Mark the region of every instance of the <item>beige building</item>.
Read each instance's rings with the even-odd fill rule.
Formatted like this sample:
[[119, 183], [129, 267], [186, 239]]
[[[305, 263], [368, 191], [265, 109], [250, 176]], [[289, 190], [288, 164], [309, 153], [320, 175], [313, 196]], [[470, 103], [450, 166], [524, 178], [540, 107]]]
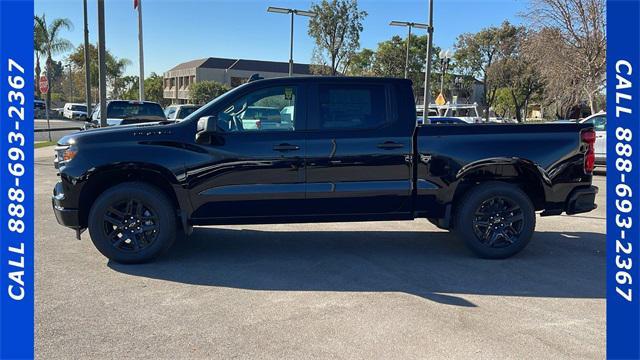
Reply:
[[[171, 104], [181, 104], [189, 102], [189, 88], [191, 84], [203, 81], [216, 81], [234, 87], [246, 82], [255, 73], [264, 78], [271, 78], [288, 76], [289, 66], [288, 62], [278, 62], [254, 60], [217, 58], [208, 58], [189, 61], [178, 65], [164, 73], [164, 98], [171, 100]], [[311, 75], [310, 64], [294, 64], [293, 75]]]

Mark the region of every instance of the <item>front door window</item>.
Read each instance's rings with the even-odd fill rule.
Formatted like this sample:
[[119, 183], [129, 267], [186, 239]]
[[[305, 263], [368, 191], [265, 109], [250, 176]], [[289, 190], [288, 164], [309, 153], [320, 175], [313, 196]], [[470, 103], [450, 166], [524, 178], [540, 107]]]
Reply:
[[250, 132], [273, 131], [296, 131], [295, 110], [296, 88], [291, 86], [279, 86], [259, 90], [244, 96], [237, 100], [230, 106], [226, 109], [218, 114], [218, 126], [221, 132]]

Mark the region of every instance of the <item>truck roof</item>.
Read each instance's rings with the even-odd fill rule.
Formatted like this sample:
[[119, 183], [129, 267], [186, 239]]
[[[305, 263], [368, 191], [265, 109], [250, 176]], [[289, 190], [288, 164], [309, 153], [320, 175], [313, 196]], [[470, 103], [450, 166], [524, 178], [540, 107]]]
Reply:
[[281, 77], [256, 80], [246, 84], [273, 83], [297, 82], [304, 83], [320, 83], [329, 82], [334, 83], [338, 82], [351, 83], [400, 83], [404, 82], [410, 84], [413, 82], [409, 79], [385, 77], [358, 77], [336, 76], [294, 76], [290, 77]]

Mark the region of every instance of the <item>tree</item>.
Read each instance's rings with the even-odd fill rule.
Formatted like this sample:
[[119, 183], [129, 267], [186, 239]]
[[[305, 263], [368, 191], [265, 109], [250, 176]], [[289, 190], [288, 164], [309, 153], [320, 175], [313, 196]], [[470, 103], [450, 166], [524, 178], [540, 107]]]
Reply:
[[606, 31], [605, 0], [532, 0], [532, 8], [527, 15], [533, 27], [547, 35], [551, 35], [555, 46], [561, 46], [562, 53], [555, 50], [543, 54], [550, 62], [557, 63], [560, 58], [567, 60], [565, 52], [572, 54], [570, 60], [563, 65], [572, 75], [580, 86], [582, 93], [587, 99], [592, 113], [597, 111], [595, 99], [604, 88], [606, 77]]
[[363, 50], [354, 54], [350, 59], [349, 64], [345, 72], [346, 75], [355, 76], [369, 76], [373, 75], [373, 67], [375, 59], [376, 52], [370, 49], [363, 49]]
[[401, 37], [396, 35], [389, 40], [378, 43], [375, 59], [372, 68], [374, 74], [378, 76], [395, 77], [403, 77], [404, 75], [406, 43]]
[[138, 90], [139, 84], [139, 76], [121, 76], [114, 80], [111, 92], [111, 96], [113, 99], [134, 100], [139, 100], [139, 94]]
[[533, 95], [541, 89], [542, 85], [540, 77], [534, 65], [534, 58], [530, 58], [529, 54], [524, 51], [528, 33], [525, 28], [521, 27], [513, 27], [510, 32], [510, 36], [504, 38], [500, 43], [498, 60], [493, 62], [487, 71], [489, 82], [495, 86], [506, 89], [509, 93], [511, 97], [510, 103], [514, 106], [514, 114], [518, 122], [522, 122], [523, 109], [525, 120], [529, 101]]
[[315, 45], [313, 61], [321, 67], [315, 69], [322, 69], [326, 66], [330, 67], [330, 75], [335, 75], [340, 71], [345, 72], [349, 60], [360, 46], [360, 34], [363, 30], [362, 21], [368, 14], [358, 9], [357, 0], [322, 0], [321, 2], [312, 4], [311, 11], [318, 14], [310, 20], [308, 34], [315, 39]]
[[44, 55], [45, 39], [45, 35], [42, 30], [41, 26], [34, 19], [34, 56], [36, 60], [35, 69], [35, 86], [37, 97], [40, 98], [41, 94], [40, 90], [38, 85], [41, 72], [40, 58]]
[[168, 100], [164, 98], [164, 88], [163, 77], [159, 75], [154, 72], [152, 72], [149, 77], [145, 79], [144, 84], [145, 100], [157, 102], [164, 106], [168, 105]]
[[497, 116], [504, 118], [512, 118], [512, 112], [515, 107], [513, 101], [510, 89], [506, 88], [499, 88], [496, 90], [496, 94], [493, 108]]
[[[467, 33], [460, 35], [455, 46], [456, 51], [454, 57], [459, 69], [465, 74], [482, 79], [484, 90], [484, 105], [490, 108], [495, 99], [498, 84], [492, 83], [488, 75], [489, 69], [494, 62], [498, 60], [501, 54], [500, 51], [504, 41], [514, 36], [516, 28], [506, 21], [499, 27], [491, 27], [483, 29], [475, 34]], [[486, 111], [486, 119], [488, 120], [490, 112]]]
[[[34, 37], [38, 37], [41, 52], [46, 55], [46, 61], [47, 73], [51, 70], [53, 63], [53, 56], [67, 51], [71, 49], [72, 45], [68, 40], [61, 37], [60, 34], [63, 29], [71, 30], [73, 26], [70, 20], [65, 18], [54, 19], [48, 26], [44, 14], [41, 16], [34, 16], [34, 22], [35, 28]], [[50, 88], [46, 98], [46, 105], [47, 109], [50, 109], [51, 93], [53, 91], [51, 81], [50, 82]]]
[[230, 89], [227, 85], [214, 81], [201, 81], [190, 85], [189, 93], [190, 97], [190, 101], [194, 104], [204, 104], [230, 90]]
[[[113, 55], [107, 50], [105, 53], [106, 76], [108, 85], [112, 90], [112, 97], [117, 98], [116, 96], [124, 93], [128, 87], [131, 79], [121, 80], [127, 66], [131, 64], [131, 61], [125, 58], [118, 58]], [[99, 80], [98, 70], [99, 66], [98, 61], [98, 49], [93, 45], [89, 43], [89, 64], [91, 77], [90, 80], [92, 90], [97, 89]], [[69, 56], [69, 60], [77, 69], [82, 69], [81, 73], [84, 77], [84, 45], [82, 44], [75, 49]], [[97, 91], [94, 99], [97, 99]], [[136, 79], [136, 87], [137, 85], [137, 77]]]
[[546, 28], [536, 32], [532, 32], [525, 43], [523, 51], [538, 73], [543, 86], [540, 95], [541, 106], [545, 108], [554, 108], [556, 118], [568, 118], [570, 109], [579, 103], [583, 95], [581, 80], [568, 64], [572, 63], [574, 56], [571, 47], [565, 43], [557, 29]]

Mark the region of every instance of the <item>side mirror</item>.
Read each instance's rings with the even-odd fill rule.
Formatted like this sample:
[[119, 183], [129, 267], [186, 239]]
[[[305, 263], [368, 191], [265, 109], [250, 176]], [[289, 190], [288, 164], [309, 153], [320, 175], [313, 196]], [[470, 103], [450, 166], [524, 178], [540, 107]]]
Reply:
[[217, 132], [217, 116], [206, 116], [200, 118], [197, 123], [197, 127], [196, 140], [197, 143], [211, 143], [211, 135]]
[[202, 117], [198, 120], [197, 127], [197, 132], [200, 133], [202, 132], [207, 133], [213, 133], [217, 132], [217, 117], [215, 116], [204, 116], [206, 117]]

